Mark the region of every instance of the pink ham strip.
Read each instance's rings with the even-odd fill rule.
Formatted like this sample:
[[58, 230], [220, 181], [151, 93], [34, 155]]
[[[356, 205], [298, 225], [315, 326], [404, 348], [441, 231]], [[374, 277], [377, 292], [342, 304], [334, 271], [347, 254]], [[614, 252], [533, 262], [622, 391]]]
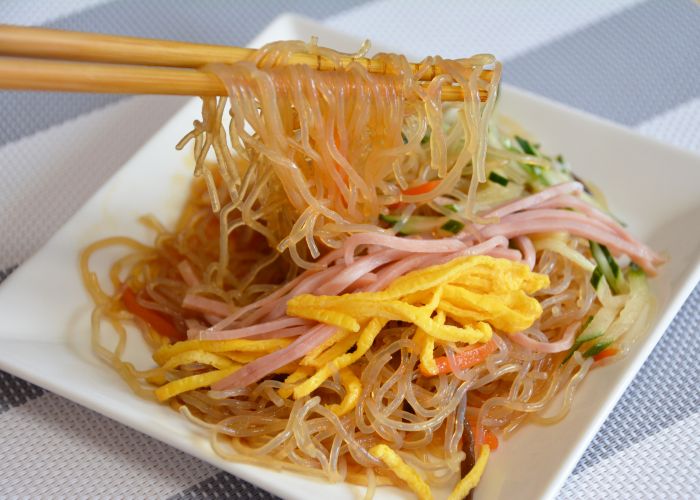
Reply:
[[239, 387], [244, 387], [257, 381], [276, 370], [302, 357], [332, 336], [336, 332], [336, 327], [322, 324], [313, 327], [306, 333], [302, 335], [289, 345], [284, 348], [261, 357], [247, 364], [237, 371], [212, 385], [212, 390], [226, 390]]
[[498, 247], [488, 251], [484, 254], [496, 258], [500, 258], [515, 261], [522, 261], [523, 257], [520, 251], [515, 249], [506, 248], [502, 248]]
[[401, 237], [376, 233], [362, 233], [358, 234], [354, 234], [345, 241], [343, 247], [345, 264], [348, 265], [352, 263], [354, 259], [354, 253], [357, 247], [361, 245], [377, 245], [388, 248], [414, 253], [451, 253], [465, 248], [465, 243], [455, 238], [433, 239], [421, 239]]
[[531, 270], [533, 270], [536, 262], [536, 251], [532, 242], [529, 237], [525, 236], [519, 236], [514, 239], [516, 244], [522, 252], [523, 259]]
[[291, 337], [295, 336], [299, 336], [309, 331], [309, 326], [305, 325], [301, 326], [287, 328], [262, 334], [255, 336], [255, 340], [260, 340]]
[[484, 217], [503, 217], [509, 214], [538, 206], [547, 201], [560, 195], [583, 191], [583, 185], [578, 182], [569, 182], [551, 187], [532, 195], [505, 204], [485, 214]]
[[354, 283], [350, 290], [351, 291], [355, 291], [356, 289], [368, 286], [373, 283], [377, 281], [377, 273], [369, 272], [360, 278]]
[[404, 251], [388, 250], [355, 259], [353, 263], [347, 266], [338, 273], [334, 278], [323, 285], [316, 290], [315, 294], [320, 295], [337, 295], [341, 293], [368, 273], [373, 271], [379, 267], [405, 255]]
[[188, 260], [183, 260], [176, 266], [186, 284], [190, 287], [194, 287], [199, 285], [200, 283], [199, 279], [196, 276]]
[[188, 331], [188, 338], [197, 338], [201, 340], [222, 340], [242, 338], [261, 335], [261, 334], [296, 326], [304, 326], [309, 327], [310, 323], [300, 318], [284, 317], [284, 318], [237, 329], [212, 331], [202, 330]]
[[224, 318], [221, 316], [210, 314], [206, 314], [205, 313], [204, 318], [209, 324], [210, 325], [214, 325], [221, 321]]
[[510, 335], [510, 338], [516, 343], [532, 351], [544, 353], [558, 353], [570, 349], [573, 345], [576, 333], [580, 326], [581, 322], [576, 322], [569, 326], [564, 333], [561, 339], [555, 342], [542, 342], [532, 339], [522, 332]]
[[207, 314], [224, 317], [231, 313], [231, 306], [221, 301], [207, 298], [191, 294], [185, 296], [181, 306], [187, 309], [194, 310]]
[[[573, 208], [604, 224], [619, 236], [628, 241], [637, 244], [637, 240], [624, 228], [615, 220], [607, 214], [596, 207], [575, 196], [566, 195], [560, 196], [549, 201], [542, 205], [541, 208]], [[650, 254], [654, 254], [654, 261], [660, 262], [664, 260], [661, 256], [649, 249]]]
[[639, 265], [652, 275], [656, 273], [653, 253], [641, 244], [633, 244], [620, 238], [606, 229], [601, 230], [583, 215], [580, 220], [569, 216], [572, 215], [580, 215], [572, 212], [560, 211], [568, 215], [562, 216], [551, 216], [537, 217], [536, 211], [532, 211], [529, 218], [513, 220], [506, 218], [500, 223], [483, 229], [484, 236], [501, 235], [509, 238], [536, 233], [563, 231], [604, 244], [614, 252], [627, 254]]
[[343, 264], [337, 264], [301, 282], [294, 288], [282, 297], [281, 297], [264, 309], [260, 309], [257, 314], [246, 319], [246, 323], [263, 318], [269, 320], [278, 318], [285, 314], [286, 307], [286, 303], [292, 298], [301, 294], [314, 292], [321, 286], [333, 281], [345, 269]]

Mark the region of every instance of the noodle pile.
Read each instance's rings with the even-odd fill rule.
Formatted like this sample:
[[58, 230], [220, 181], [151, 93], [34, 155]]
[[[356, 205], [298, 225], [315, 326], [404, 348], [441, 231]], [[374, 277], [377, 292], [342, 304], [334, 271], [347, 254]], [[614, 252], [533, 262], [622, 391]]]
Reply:
[[[646, 279], [664, 260], [629, 234], [608, 211], [605, 201], [571, 173], [564, 159], [547, 156], [508, 120], [492, 120], [501, 66], [487, 54], [456, 61], [428, 58], [419, 66], [424, 72], [437, 68], [437, 75], [424, 86], [401, 55], [376, 55], [389, 69], [386, 75], [370, 74], [359, 62], [328, 73], [286, 63], [297, 52], [311, 52], [339, 61], [340, 54], [312, 43], [278, 42], [259, 50], [251, 61], [208, 68], [225, 82], [229, 97], [203, 99], [202, 118], [178, 146], [193, 140], [197, 176], [175, 228], [165, 228], [151, 215], [140, 220], [156, 233], [152, 245], [119, 236], [92, 243], [81, 255], [82, 274], [95, 305], [92, 320], [92, 348], [141, 396], [166, 403], [210, 432], [212, 447], [223, 458], [365, 485], [368, 498], [382, 484], [411, 489], [419, 498], [432, 498], [433, 488], [453, 488], [451, 498], [464, 498], [477, 483], [499, 439], [527, 422], [551, 425], [568, 414], [576, 390], [593, 366], [623, 356], [651, 321], [653, 300]], [[153, 349], [154, 368], [140, 371], [122, 356], [135, 326]], [[122, 245], [126, 251], [111, 267], [108, 287], [88, 266], [95, 251]], [[464, 101], [443, 104], [440, 95], [445, 83], [462, 88]], [[117, 336], [116, 349], [106, 348], [106, 332]]]
[[[417, 204], [453, 190], [468, 168], [474, 170], [469, 192], [485, 181], [486, 127], [495, 104], [501, 65], [490, 55], [481, 55], [456, 62], [428, 57], [414, 75], [404, 55], [379, 54], [391, 74], [371, 74], [357, 62], [341, 70], [320, 72], [308, 66], [285, 64], [293, 54], [310, 49], [303, 42], [278, 42], [259, 50], [253, 61], [227, 65], [213, 65], [209, 68], [226, 84], [229, 98], [204, 98], [201, 119], [177, 147], [194, 139], [195, 175], [205, 176], [214, 212], [219, 212], [227, 227], [245, 224], [264, 236], [280, 253], [288, 249], [294, 262], [302, 268], [313, 265], [303, 257], [319, 258], [319, 244], [336, 249], [348, 233], [378, 231], [375, 223], [382, 209], [402, 199]], [[453, 83], [466, 94], [460, 106], [460, 119], [448, 124], [443, 118], [441, 98], [442, 86]], [[426, 194], [401, 197], [401, 189], [434, 176], [442, 179], [440, 186]], [[214, 150], [220, 175], [226, 187], [227, 194], [220, 198], [211, 173], [204, 166], [208, 151]], [[433, 66], [442, 72], [424, 88], [418, 79]], [[337, 61], [341, 54], [312, 45], [311, 49]], [[486, 65], [495, 66], [487, 81], [481, 78]], [[222, 118], [228, 106], [231, 118], [226, 131]], [[479, 89], [489, 91], [488, 101], [482, 106]], [[428, 134], [429, 151], [421, 144]], [[471, 215], [473, 207], [469, 202], [466, 209]]]

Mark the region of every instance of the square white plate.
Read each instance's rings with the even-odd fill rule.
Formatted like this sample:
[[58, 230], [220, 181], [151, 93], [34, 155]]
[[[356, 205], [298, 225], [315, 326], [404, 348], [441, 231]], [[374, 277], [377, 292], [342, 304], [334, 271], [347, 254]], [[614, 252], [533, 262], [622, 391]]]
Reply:
[[[167, 223], [174, 220], [185, 195], [192, 168], [190, 155], [174, 151], [174, 146], [199, 114], [199, 103], [194, 99], [162, 127], [37, 253], [10, 276], [0, 288], [0, 368], [32, 382], [178, 448], [286, 498], [355, 498], [360, 490], [345, 484], [326, 484], [291, 473], [271, 471], [252, 466], [223, 461], [213, 453], [202, 433], [173, 411], [136, 397], [113, 371], [95, 358], [89, 346], [89, 315], [92, 306], [79, 278], [78, 255], [83, 246], [99, 238], [121, 233], [151, 242], [151, 236], [135, 222], [138, 216], [151, 212]], [[618, 126], [505, 85], [498, 111], [519, 121], [541, 141], [547, 151], [564, 154], [577, 173], [601, 186], [610, 199], [613, 211], [628, 223], [633, 234], [672, 258], [652, 284], [658, 297], [658, 315], [651, 331], [636, 344], [626, 359], [592, 372], [579, 391], [570, 414], [564, 421], [552, 427], [527, 426], [508, 439], [491, 459], [476, 498], [549, 498], [555, 495], [592, 438], [700, 277], [700, 200], [696, 191], [700, 183], [700, 158], [647, 139]], [[360, 42], [298, 17], [282, 16], [270, 25], [250, 46], [278, 39], [308, 39], [311, 34], [320, 35], [321, 43], [352, 52]], [[128, 357], [147, 363], [143, 348], [132, 336]], [[404, 498], [408, 495], [395, 489], [381, 489], [379, 498]], [[92, 266], [106, 270], [108, 258], [97, 259]]]

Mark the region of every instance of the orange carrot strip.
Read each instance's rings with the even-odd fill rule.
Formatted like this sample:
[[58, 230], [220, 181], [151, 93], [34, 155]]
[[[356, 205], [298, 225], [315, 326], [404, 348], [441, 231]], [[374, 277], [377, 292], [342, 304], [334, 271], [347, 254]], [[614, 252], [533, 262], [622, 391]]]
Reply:
[[176, 341], [185, 339], [185, 336], [177, 330], [172, 322], [156, 311], [141, 306], [137, 301], [136, 294], [127, 286], [122, 295], [122, 301], [125, 307], [128, 311], [142, 319], [158, 333], [171, 339]]
[[442, 179], [436, 179], [417, 186], [410, 187], [402, 191], [402, 195], [418, 195], [427, 193], [433, 191], [442, 181]]
[[[490, 448], [492, 452], [498, 449], [499, 443], [498, 437], [489, 429], [484, 429], [483, 444], [487, 444]], [[472, 429], [472, 432], [475, 436], [477, 431], [476, 424], [470, 421], [470, 425]]]
[[619, 349], [615, 347], [609, 347], [594, 356], [593, 357], [596, 362], [606, 358], [611, 357], [619, 353]]
[[[484, 427], [483, 444], [488, 444], [492, 451], [497, 449], [499, 445], [499, 440], [495, 433], [488, 429]], [[467, 421], [471, 429], [473, 435], [476, 436], [477, 432], [476, 421], [474, 416], [467, 417]]]
[[[492, 353], [496, 350], [496, 343], [492, 340], [482, 345], [466, 351], [455, 353], [455, 360], [459, 368], [462, 370], [472, 367], [482, 362]], [[435, 359], [438, 369], [438, 373], [429, 373], [421, 363], [420, 368], [422, 374], [427, 377], [439, 374], [446, 374], [452, 372], [447, 356], [442, 356]]]

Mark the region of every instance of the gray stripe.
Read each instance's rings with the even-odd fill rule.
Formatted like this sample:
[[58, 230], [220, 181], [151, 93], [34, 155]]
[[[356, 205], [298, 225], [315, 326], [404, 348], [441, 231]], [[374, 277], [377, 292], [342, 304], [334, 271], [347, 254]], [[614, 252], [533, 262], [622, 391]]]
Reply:
[[510, 83], [567, 104], [627, 125], [634, 125], [700, 95], [700, 5], [689, 0], [653, 0], [632, 7], [506, 62], [504, 77]]
[[10, 267], [3, 270], [0, 270], [0, 284], [19, 266], [15, 265]]
[[0, 371], [0, 414], [10, 409], [21, 405], [29, 401], [38, 398], [46, 392], [41, 388], [7, 373]]
[[[7, 373], [0, 371], [0, 414], [8, 410], [13, 407], [19, 406], [44, 394], [45, 391], [41, 388]], [[14, 266], [0, 271], [0, 283], [2, 283], [18, 266]]]
[[220, 472], [172, 497], [168, 500], [185, 500], [205, 498], [230, 499], [234, 499], [239, 500], [243, 499], [272, 500], [277, 499], [277, 497], [245, 481], [225, 472]]
[[700, 316], [696, 313], [700, 308], [700, 284], [695, 289], [683, 306], [660, 341], [589, 446], [573, 472], [577, 474], [620, 451], [625, 449], [694, 414], [700, 410], [700, 372], [694, 364], [700, 349]]
[[[233, 45], [245, 45], [275, 17], [283, 12], [290, 11], [320, 19], [365, 2], [365, 0], [353, 0], [342, 2], [322, 0], [300, 0], [292, 4], [285, 0], [268, 0], [261, 2], [223, 2], [216, 0], [200, 0], [196, 2], [185, 0], [119, 0], [71, 15], [48, 24], [50, 27], [83, 31], [90, 31]], [[120, 95], [94, 95], [64, 94], [59, 97], [51, 93], [13, 92], [1, 92], [0, 97], [0, 145], [10, 142], [125, 98]]]

